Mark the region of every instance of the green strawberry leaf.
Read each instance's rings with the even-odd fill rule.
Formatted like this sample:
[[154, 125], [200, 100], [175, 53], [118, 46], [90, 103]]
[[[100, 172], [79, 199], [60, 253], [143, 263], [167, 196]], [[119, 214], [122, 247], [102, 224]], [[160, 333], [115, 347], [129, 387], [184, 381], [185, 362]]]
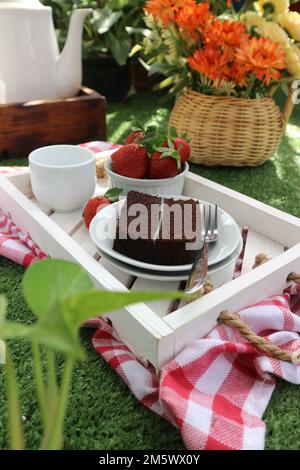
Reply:
[[169, 148], [165, 147], [160, 147], [156, 149], [161, 153], [160, 159], [165, 159], [163, 158], [170, 157], [176, 159], [177, 163], [177, 167], [179, 172], [181, 171], [181, 159], [178, 151], [174, 149], [174, 147]]
[[141, 127], [132, 127], [131, 129], [131, 133], [136, 132], [145, 132], [143, 128]]
[[120, 195], [123, 191], [123, 189], [115, 187], [110, 189], [103, 195], [107, 198], [108, 198], [110, 202], [115, 202], [119, 200], [119, 197]]
[[181, 138], [185, 140], [187, 142], [185, 143], [190, 143], [191, 141], [191, 139], [188, 135], [186, 131], [182, 133]]
[[168, 147], [171, 148], [173, 147], [174, 148], [172, 140], [169, 138], [168, 139]]

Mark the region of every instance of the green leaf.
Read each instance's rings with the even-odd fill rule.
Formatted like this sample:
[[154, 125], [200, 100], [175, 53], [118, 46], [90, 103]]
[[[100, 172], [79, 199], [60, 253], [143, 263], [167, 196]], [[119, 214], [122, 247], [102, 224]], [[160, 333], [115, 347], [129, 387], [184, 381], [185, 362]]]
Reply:
[[150, 76], [151, 76], [157, 73], [166, 74], [172, 69], [172, 68], [173, 67], [168, 64], [164, 64], [157, 61], [150, 65], [148, 72]]
[[92, 290], [92, 291], [75, 294], [64, 302], [65, 308], [65, 317], [70, 329], [77, 330], [82, 323], [92, 317], [108, 312], [118, 310], [124, 306], [141, 302], [146, 302], [164, 299], [191, 298], [183, 292], [175, 291], [140, 292], [113, 292]]
[[176, 139], [178, 136], [178, 135], [177, 131], [175, 127], [171, 127], [169, 131], [170, 136], [172, 139]]
[[162, 90], [171, 86], [174, 82], [175, 78], [172, 76], [164, 79], [156, 85], [153, 88], [154, 91]]
[[23, 338], [31, 338], [33, 334], [33, 326], [18, 323], [9, 321], [1, 321], [0, 324], [0, 338], [4, 340]]
[[36, 263], [26, 270], [23, 280], [23, 291], [25, 299], [27, 303], [39, 320], [31, 333], [39, 342], [64, 352], [69, 352], [82, 357], [82, 349], [78, 340], [69, 330], [68, 326], [65, 321], [63, 303], [69, 297], [77, 293], [91, 289], [92, 283], [87, 274], [81, 267], [73, 263], [60, 260], [48, 259], [41, 262]]
[[151, 30], [147, 29], [148, 28], [143, 28], [127, 26], [125, 28], [128, 34], [140, 34], [146, 37], [147, 37], [151, 34]]
[[58, 351], [70, 354], [74, 357], [83, 358], [84, 354], [78, 336], [78, 330], [84, 321], [93, 316], [120, 309], [126, 305], [139, 302], [162, 299], [187, 298], [186, 294], [179, 292], [117, 292], [95, 291], [92, 287], [92, 283], [84, 270], [78, 265], [66, 261], [49, 259], [32, 265], [26, 272], [23, 281], [23, 288], [24, 296], [29, 306], [38, 318], [38, 322], [32, 326], [16, 324], [9, 322], [0, 323], [0, 336], [8, 338], [22, 337], [33, 340], [53, 348]]
[[149, 66], [144, 60], [143, 61], [141, 57], [138, 58], [140, 64], [144, 67], [144, 69], [149, 73], [150, 68], [150, 64]]
[[74, 263], [61, 260], [48, 259], [32, 265], [27, 269], [23, 278], [23, 291], [25, 299], [31, 309], [36, 316], [42, 319], [49, 314], [49, 313], [58, 302], [62, 302], [67, 298], [76, 293], [90, 289], [92, 287], [92, 283], [87, 274], [81, 267]]
[[129, 57], [132, 57], [141, 50], [142, 50], [142, 46], [138, 44], [136, 44], [131, 50], [129, 54]]
[[121, 17], [123, 12], [119, 11], [114, 11], [114, 12], [108, 9], [103, 9], [101, 10], [97, 10], [97, 16], [94, 25], [100, 35], [107, 33], [117, 22]]
[[123, 190], [124, 189], [115, 187], [110, 189], [103, 195], [107, 198], [112, 202], [114, 202], [118, 200], [120, 195], [123, 191]]
[[129, 38], [130, 37], [117, 37], [111, 32], [110, 31], [107, 35], [107, 45], [108, 47], [111, 51], [115, 60], [120, 66], [125, 65], [128, 59], [131, 49], [131, 42]]

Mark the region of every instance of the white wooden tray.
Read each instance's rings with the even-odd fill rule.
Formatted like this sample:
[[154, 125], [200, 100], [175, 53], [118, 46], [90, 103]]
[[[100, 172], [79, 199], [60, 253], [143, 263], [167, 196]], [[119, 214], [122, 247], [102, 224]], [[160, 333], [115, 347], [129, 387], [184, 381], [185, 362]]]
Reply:
[[[115, 312], [109, 315], [117, 332], [130, 349], [142, 358], [148, 360], [158, 369], [171, 359], [192, 340], [204, 336], [215, 326], [217, 317], [222, 310], [227, 309], [233, 312], [268, 296], [280, 293], [290, 272], [300, 270], [300, 219], [277, 210], [255, 200], [191, 173], [185, 178], [184, 195], [196, 197], [217, 204], [232, 215], [241, 226], [248, 225], [249, 229], [242, 272], [242, 276], [221, 287], [192, 303], [172, 311], [172, 302], [162, 301], [130, 306], [121, 312]], [[179, 289], [179, 282], [156, 282], [130, 276], [114, 267], [107, 261], [102, 259], [91, 241], [82, 219], [82, 209], [68, 214], [55, 213], [49, 208], [38, 203], [33, 196], [30, 184], [29, 169], [24, 169], [20, 173], [8, 177], [0, 176], [0, 206], [5, 212], [10, 213], [15, 223], [22, 229], [30, 233], [33, 239], [43, 251], [53, 257], [71, 260], [80, 264], [89, 274], [97, 288], [112, 290], [144, 290]], [[254, 270], [252, 268], [256, 254], [261, 252], [268, 254], [272, 259]], [[96, 194], [103, 193], [107, 187], [107, 180], [98, 180]]]

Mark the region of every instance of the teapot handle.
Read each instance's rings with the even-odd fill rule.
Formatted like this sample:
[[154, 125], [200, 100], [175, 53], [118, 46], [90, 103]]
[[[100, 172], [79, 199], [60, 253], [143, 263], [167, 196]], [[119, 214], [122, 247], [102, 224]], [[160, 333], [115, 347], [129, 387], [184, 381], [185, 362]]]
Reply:
[[295, 87], [293, 85], [294, 81], [290, 86], [289, 88], [289, 92], [282, 114], [283, 127], [285, 131], [285, 129], [291, 116], [293, 110], [294, 104], [293, 99], [293, 95], [295, 91]]

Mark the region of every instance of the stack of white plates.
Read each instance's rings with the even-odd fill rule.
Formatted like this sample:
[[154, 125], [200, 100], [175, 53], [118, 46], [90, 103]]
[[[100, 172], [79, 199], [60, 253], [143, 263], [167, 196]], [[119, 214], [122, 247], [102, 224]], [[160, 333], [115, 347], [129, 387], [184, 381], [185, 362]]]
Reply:
[[[192, 266], [191, 264], [170, 266], [147, 263], [130, 258], [114, 250], [113, 246], [116, 227], [121, 208], [126, 200], [121, 200], [102, 209], [93, 220], [90, 226], [90, 235], [93, 241], [100, 251], [102, 256], [119, 269], [135, 276], [153, 280], [168, 281], [176, 281], [187, 280]], [[217, 287], [231, 280], [233, 276], [236, 262], [242, 249], [243, 243], [239, 227], [233, 218], [226, 212], [218, 207], [218, 241], [209, 245], [208, 264], [208, 274], [214, 286]], [[173, 197], [176, 199], [191, 199], [183, 196]], [[201, 209], [207, 203], [199, 200]]]

